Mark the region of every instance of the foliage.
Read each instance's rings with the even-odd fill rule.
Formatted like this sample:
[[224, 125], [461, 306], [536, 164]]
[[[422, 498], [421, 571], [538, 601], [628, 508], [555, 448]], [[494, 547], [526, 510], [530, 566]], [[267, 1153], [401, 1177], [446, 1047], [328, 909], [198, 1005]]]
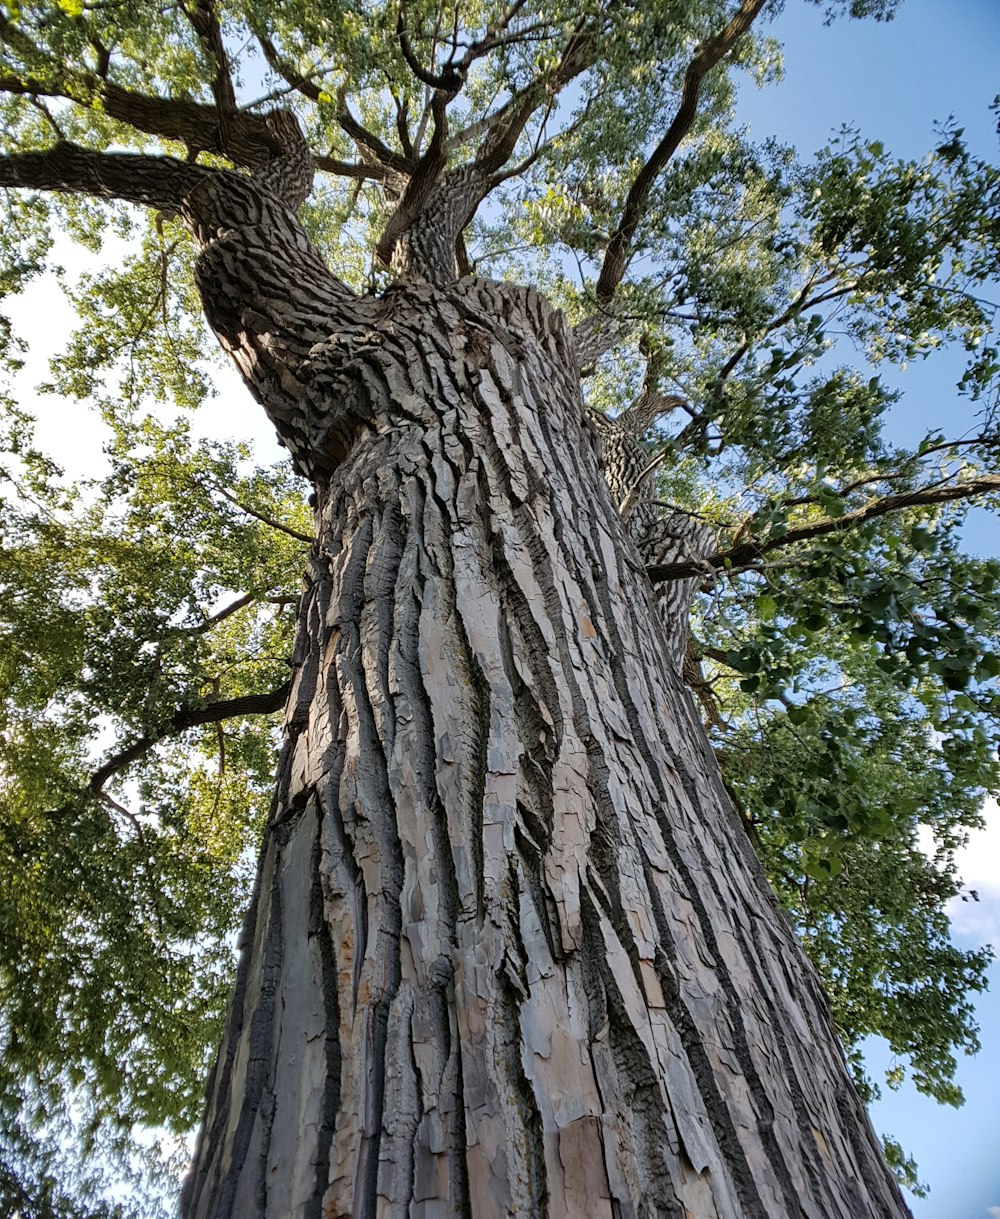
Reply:
[[[730, 787], [777, 891], [826, 982], [846, 1042], [883, 1034], [925, 1092], [955, 1103], [954, 1052], [977, 1047], [969, 994], [981, 988], [990, 953], [955, 948], [943, 909], [960, 887], [952, 856], [998, 788], [999, 563], [963, 554], [960, 528], [970, 495], [995, 508], [999, 361], [992, 290], [1000, 235], [1000, 175], [948, 125], [921, 162], [895, 160], [880, 143], [846, 128], [810, 162], [771, 141], [755, 146], [733, 122], [734, 75], [721, 67], [705, 75], [685, 137], [648, 185], [611, 310], [602, 280], [636, 184], [687, 84], [692, 55], [733, 16], [730, 1], [441, 5], [250, 0], [218, 6], [223, 60], [180, 5], [7, 3], [0, 14], [0, 117], [11, 154], [73, 140], [91, 150], [151, 151], [206, 166], [227, 163], [226, 150], [179, 128], [177, 105], [222, 106], [227, 69], [245, 118], [277, 102], [295, 109], [322, 171], [303, 219], [337, 273], [353, 286], [381, 290], [390, 271], [374, 254], [441, 122], [427, 76], [464, 62], [461, 86], [449, 96], [445, 171], [472, 164], [485, 137], [526, 106], [510, 155], [464, 234], [465, 253], [477, 273], [535, 281], [575, 319], [613, 312], [617, 334], [584, 384], [589, 405], [615, 414], [644, 389], [681, 398], [648, 434], [660, 502], [709, 519], [720, 541], [705, 576], [693, 637], [707, 677], [698, 689]], [[38, 1214], [76, 1214], [54, 1186], [60, 1139], [47, 1137], [56, 1112], [72, 1107], [82, 1139], [120, 1157], [134, 1123], [183, 1132], [195, 1120], [269, 789], [276, 730], [267, 717], [191, 717], [285, 683], [299, 571], [311, 528], [300, 485], [285, 468], [262, 469], [239, 444], [195, 441], [189, 415], [213, 390], [188, 238], [177, 218], [82, 194], [4, 193], [0, 292], [12, 297], [51, 261], [57, 232], [96, 252], [126, 248], [67, 289], [80, 318], [45, 388], [95, 405], [109, 432], [107, 471], [86, 481], [67, 478], [34, 444], [29, 416], [6, 398], [0, 656], [3, 678], [0, 843], [11, 896], [0, 917], [2, 1197], [36, 1189]], [[899, 413], [896, 370], [948, 350], [962, 363], [954, 374], [969, 426], [894, 445], [885, 424]], [[760, 22], [780, 5], [744, 3], [759, 23], [728, 50], [728, 61], [765, 84], [780, 76], [780, 54]], [[839, 0], [827, 13], [891, 18], [888, 0]], [[151, 120], [135, 101], [153, 79], [168, 100]], [[16, 372], [21, 354], [9, 323], [0, 327], [0, 357]], [[912, 1185], [916, 1170], [897, 1147], [892, 1162]], [[92, 1214], [115, 1213], [97, 1188]]]
[[[24, 1147], [37, 1146], [37, 1127], [68, 1107], [81, 1110], [87, 1140], [103, 1127], [114, 1151], [136, 1122], [183, 1133], [195, 1123], [221, 1009], [231, 985], [232, 943], [252, 880], [253, 846], [269, 801], [276, 738], [270, 721], [232, 719], [202, 726], [144, 753], [128, 766], [128, 783], [113, 799], [91, 785], [95, 747], [106, 753], [169, 730], [178, 708], [208, 706], [285, 682], [297, 578], [306, 543], [247, 514], [237, 503], [302, 527], [306, 517], [286, 470], [256, 470], [238, 445], [193, 444], [183, 421], [167, 426], [145, 419], [115, 422], [107, 477], [66, 489], [55, 471], [20, 441], [12, 443], [3, 518], [5, 576], [0, 599], [0, 658], [4, 690], [0, 762], [5, 778], [0, 819], [0, 849], [9, 887], [0, 919], [5, 1094], [0, 1105]], [[28, 1081], [32, 1100], [17, 1101]]]

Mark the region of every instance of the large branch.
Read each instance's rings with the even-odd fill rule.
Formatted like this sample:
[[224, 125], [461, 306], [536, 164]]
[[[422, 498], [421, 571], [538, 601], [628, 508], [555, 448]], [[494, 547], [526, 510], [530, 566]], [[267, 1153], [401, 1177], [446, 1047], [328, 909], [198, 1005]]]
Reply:
[[[387, 265], [391, 263], [403, 238], [411, 233], [411, 245], [427, 251], [434, 247], [436, 271], [426, 262], [422, 272], [445, 282], [454, 271], [454, 252], [460, 236], [480, 203], [504, 177], [500, 172], [509, 160], [532, 115], [544, 102], [550, 104], [559, 92], [594, 61], [599, 41], [580, 27], [569, 38], [557, 66], [510, 99], [483, 128], [485, 135], [472, 163], [447, 169], [449, 154], [455, 146], [448, 138], [447, 107], [456, 93], [439, 87], [432, 95], [433, 133], [426, 151], [414, 169], [396, 211], [392, 215], [377, 246], [378, 257]], [[448, 78], [451, 85], [459, 78]]]
[[221, 171], [171, 158], [124, 153], [98, 153], [68, 142], [61, 142], [46, 151], [18, 153], [0, 157], [0, 186], [86, 194], [101, 198], [112, 198], [150, 206], [166, 211], [176, 211], [185, 197], [206, 180]]
[[360, 183], [366, 181], [376, 181], [385, 182], [392, 177], [392, 173], [380, 164], [363, 160], [352, 162], [345, 161], [330, 155], [320, 155], [312, 157], [316, 169], [337, 176], [350, 178]]
[[437, 73], [423, 67], [413, 51], [406, 25], [404, 9], [401, 5], [397, 23], [397, 37], [404, 60], [416, 78], [430, 89], [454, 95], [464, 85], [465, 73], [454, 64], [447, 64], [444, 72]]
[[503, 122], [493, 125], [488, 132], [476, 157], [476, 165], [484, 175], [496, 173], [504, 166], [513, 154], [518, 141], [531, 117], [543, 103], [551, 103], [566, 86], [593, 64], [600, 44], [595, 31], [585, 29], [581, 23], [570, 37], [555, 69], [541, 76], [521, 94], [519, 103], [513, 107]]
[[283, 708], [292, 685], [291, 679], [280, 687], [270, 692], [214, 702], [200, 707], [182, 707], [175, 712], [160, 731], [143, 737], [113, 756], [93, 773], [88, 783], [89, 790], [95, 795], [102, 796], [104, 786], [111, 777], [146, 753], [161, 741], [193, 727], [220, 723], [240, 716], [273, 714]]
[[204, 151], [225, 157], [235, 165], [255, 170], [282, 151], [265, 113], [254, 113], [243, 110], [229, 111], [224, 120], [215, 106], [193, 102], [137, 94], [107, 81], [103, 87], [100, 97], [102, 108], [110, 116], [150, 135], [183, 143], [193, 153]]
[[685, 74], [678, 109], [667, 131], [637, 176], [628, 194], [620, 222], [609, 243], [597, 287], [597, 299], [604, 306], [611, 300], [627, 269], [633, 238], [644, 213], [652, 186], [689, 131], [696, 116], [701, 84], [705, 76], [726, 56], [749, 29], [767, 0], [743, 0], [739, 9], [719, 33], [700, 44]]
[[976, 479], [940, 486], [927, 487], [882, 497], [854, 511], [839, 517], [826, 518], [789, 529], [782, 535], [749, 540], [733, 547], [702, 558], [687, 561], [647, 566], [646, 573], [651, 582], [659, 583], [706, 573], [707, 569], [745, 570], [773, 551], [829, 534], [848, 531], [876, 518], [908, 508], [934, 506], [1000, 491], [1000, 475], [985, 475]]

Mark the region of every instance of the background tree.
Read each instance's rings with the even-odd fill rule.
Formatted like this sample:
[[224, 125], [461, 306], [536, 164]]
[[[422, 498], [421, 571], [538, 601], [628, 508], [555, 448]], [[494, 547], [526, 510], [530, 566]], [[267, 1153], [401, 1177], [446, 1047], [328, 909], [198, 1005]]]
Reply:
[[[248, 849], [259, 837], [271, 786], [269, 721], [288, 694], [288, 666], [309, 670], [291, 643], [298, 575], [314, 529], [288, 472], [257, 470], [237, 447], [193, 443], [185, 426], [147, 416], [149, 398], [194, 405], [207, 391], [200, 303], [318, 491], [327, 554], [346, 483], [328, 477], [366, 416], [356, 383], [400, 425], [416, 407], [372, 349], [434, 303], [460, 271], [536, 284], [574, 320], [586, 400], [616, 501], [665, 604], [668, 654], [681, 661], [767, 871], [827, 982], [835, 1018], [848, 1043], [876, 1030], [910, 1058], [919, 1086], [949, 1100], [955, 1047], [975, 1045], [967, 992], [981, 983], [986, 956], [951, 948], [941, 907], [957, 888], [949, 855], [996, 781], [996, 565], [962, 557], [955, 537], [964, 503], [996, 494], [993, 308], [980, 298], [996, 267], [997, 177], [949, 128], [926, 163], [904, 164], [847, 131], [809, 166], [732, 130], [726, 62], [769, 75], [777, 52], [754, 32], [766, 6], [703, 3], [669, 15], [652, 6], [549, 10], [410, 7], [330, 14], [301, 5], [145, 11], [144, 5], [22, 6], [2, 18], [8, 186], [76, 193], [8, 195], [6, 289], [12, 293], [44, 264], [52, 223], [93, 244], [110, 214], [134, 251], [77, 291], [83, 323], [53, 372], [57, 392], [97, 398], [112, 430], [111, 471], [100, 483], [72, 488], [32, 445], [29, 422], [10, 404], [5, 601], [4, 849], [15, 896], [4, 916], [5, 1187], [17, 1205], [62, 1206], [39, 1130], [53, 1134], [68, 1098], [86, 1146], [120, 1154], [134, 1122], [190, 1127], [229, 978], [227, 937], [249, 882]], [[836, 365], [829, 348], [843, 334], [877, 361], [907, 361], [954, 342], [970, 353], [963, 387], [981, 410], [974, 434], [930, 436], [912, 452], [886, 443], [879, 428], [893, 395], [869, 375]], [[446, 403], [448, 359], [504, 385], [495, 329], [513, 298], [490, 290], [424, 361]], [[274, 246], [249, 258], [218, 238], [277, 188], [295, 204], [307, 189], [304, 147], [290, 113], [298, 114], [320, 179], [301, 216], [337, 278], [320, 269], [281, 209], [265, 217]], [[523, 707], [544, 684], [530, 639], [514, 636], [503, 666]], [[517, 851], [536, 863], [550, 845], [534, 789], [519, 811]], [[330, 350], [328, 372], [290, 386], [271, 370], [309, 364], [339, 335], [357, 376]], [[287, 263], [327, 311], [309, 337]], [[916, 825], [931, 824], [941, 849], [933, 861], [916, 848]], [[615, 614], [595, 627], [599, 594], [578, 626], [607, 642]], [[522, 329], [548, 315], [532, 296], [515, 306]], [[315, 565], [302, 638], [317, 640]], [[400, 660], [383, 692], [389, 705], [406, 698]], [[690, 642], [680, 624], [694, 580], [699, 587]], [[539, 696], [541, 721], [519, 711], [537, 741], [551, 707]], [[377, 1149], [362, 1155], [373, 1181], [387, 1171]], [[226, 305], [253, 293], [256, 321]], [[94, 728], [116, 733], [95, 764]], [[429, 582], [429, 619], [450, 623]], [[367, 538], [372, 563], [403, 563]], [[532, 990], [521, 966], [510, 964], [513, 991]], [[405, 1071], [389, 1062], [386, 1087], [403, 1087]], [[469, 686], [496, 678], [470, 666]], [[430, 791], [418, 765], [407, 785]], [[408, 660], [429, 681], [426, 654]]]

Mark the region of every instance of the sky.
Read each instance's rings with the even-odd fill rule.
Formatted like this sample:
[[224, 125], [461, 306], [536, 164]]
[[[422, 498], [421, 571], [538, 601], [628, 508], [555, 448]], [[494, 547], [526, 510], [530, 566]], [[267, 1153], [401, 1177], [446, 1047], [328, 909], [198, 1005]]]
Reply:
[[[935, 146], [935, 126], [954, 115], [974, 150], [989, 157], [997, 154], [996, 125], [987, 107], [1000, 89], [1000, 0], [905, 0], [895, 20], [886, 24], [840, 20], [824, 28], [821, 6], [789, 0], [773, 31], [785, 44], [785, 80], [762, 92], [749, 85], [741, 93], [740, 116], [754, 138], [774, 135], [807, 154], [821, 147], [837, 127], [847, 122], [899, 155], [918, 157]], [[927, 1199], [909, 1199], [916, 1219], [1000, 1219], [1000, 964], [991, 969], [992, 990], [977, 1003], [983, 1050], [960, 1064], [957, 1080], [966, 1093], [966, 1104], [959, 1111], [939, 1106], [907, 1085], [876, 1104], [872, 1116], [877, 1130], [896, 1138], [918, 1162], [920, 1176], [932, 1189]], [[1000, 809], [992, 802], [986, 809], [987, 829], [973, 836], [959, 863], [964, 882], [980, 894], [980, 903], [953, 901], [951, 911], [955, 941], [964, 948], [1000, 942]], [[21, 385], [24, 405], [31, 405], [30, 387], [47, 376], [47, 360], [72, 327], [72, 312], [51, 280], [42, 280], [23, 295], [15, 322], [33, 348]], [[893, 416], [890, 435], [901, 443], [947, 420], [952, 434], [958, 402], [949, 369], [941, 364], [913, 366], [898, 382], [906, 395]], [[37, 401], [40, 439], [76, 469], [96, 469], [101, 460], [101, 427], [74, 405], [61, 412], [52, 398]], [[222, 377], [217, 403], [198, 415], [195, 426], [204, 435], [247, 434], [274, 453], [272, 429], [232, 375]], [[1000, 541], [984, 512], [971, 519], [967, 543], [978, 553], [1000, 553]], [[872, 1075], [881, 1074], [889, 1063], [886, 1046], [873, 1042], [867, 1050]]]

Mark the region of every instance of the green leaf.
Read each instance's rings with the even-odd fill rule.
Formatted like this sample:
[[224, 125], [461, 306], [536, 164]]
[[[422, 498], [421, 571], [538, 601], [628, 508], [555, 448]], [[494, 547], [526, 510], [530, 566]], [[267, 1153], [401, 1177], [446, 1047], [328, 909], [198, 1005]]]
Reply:
[[775, 599], [768, 594], [762, 594], [756, 598], [756, 609], [760, 618], [765, 621], [770, 621], [775, 618], [777, 611], [777, 603]]

